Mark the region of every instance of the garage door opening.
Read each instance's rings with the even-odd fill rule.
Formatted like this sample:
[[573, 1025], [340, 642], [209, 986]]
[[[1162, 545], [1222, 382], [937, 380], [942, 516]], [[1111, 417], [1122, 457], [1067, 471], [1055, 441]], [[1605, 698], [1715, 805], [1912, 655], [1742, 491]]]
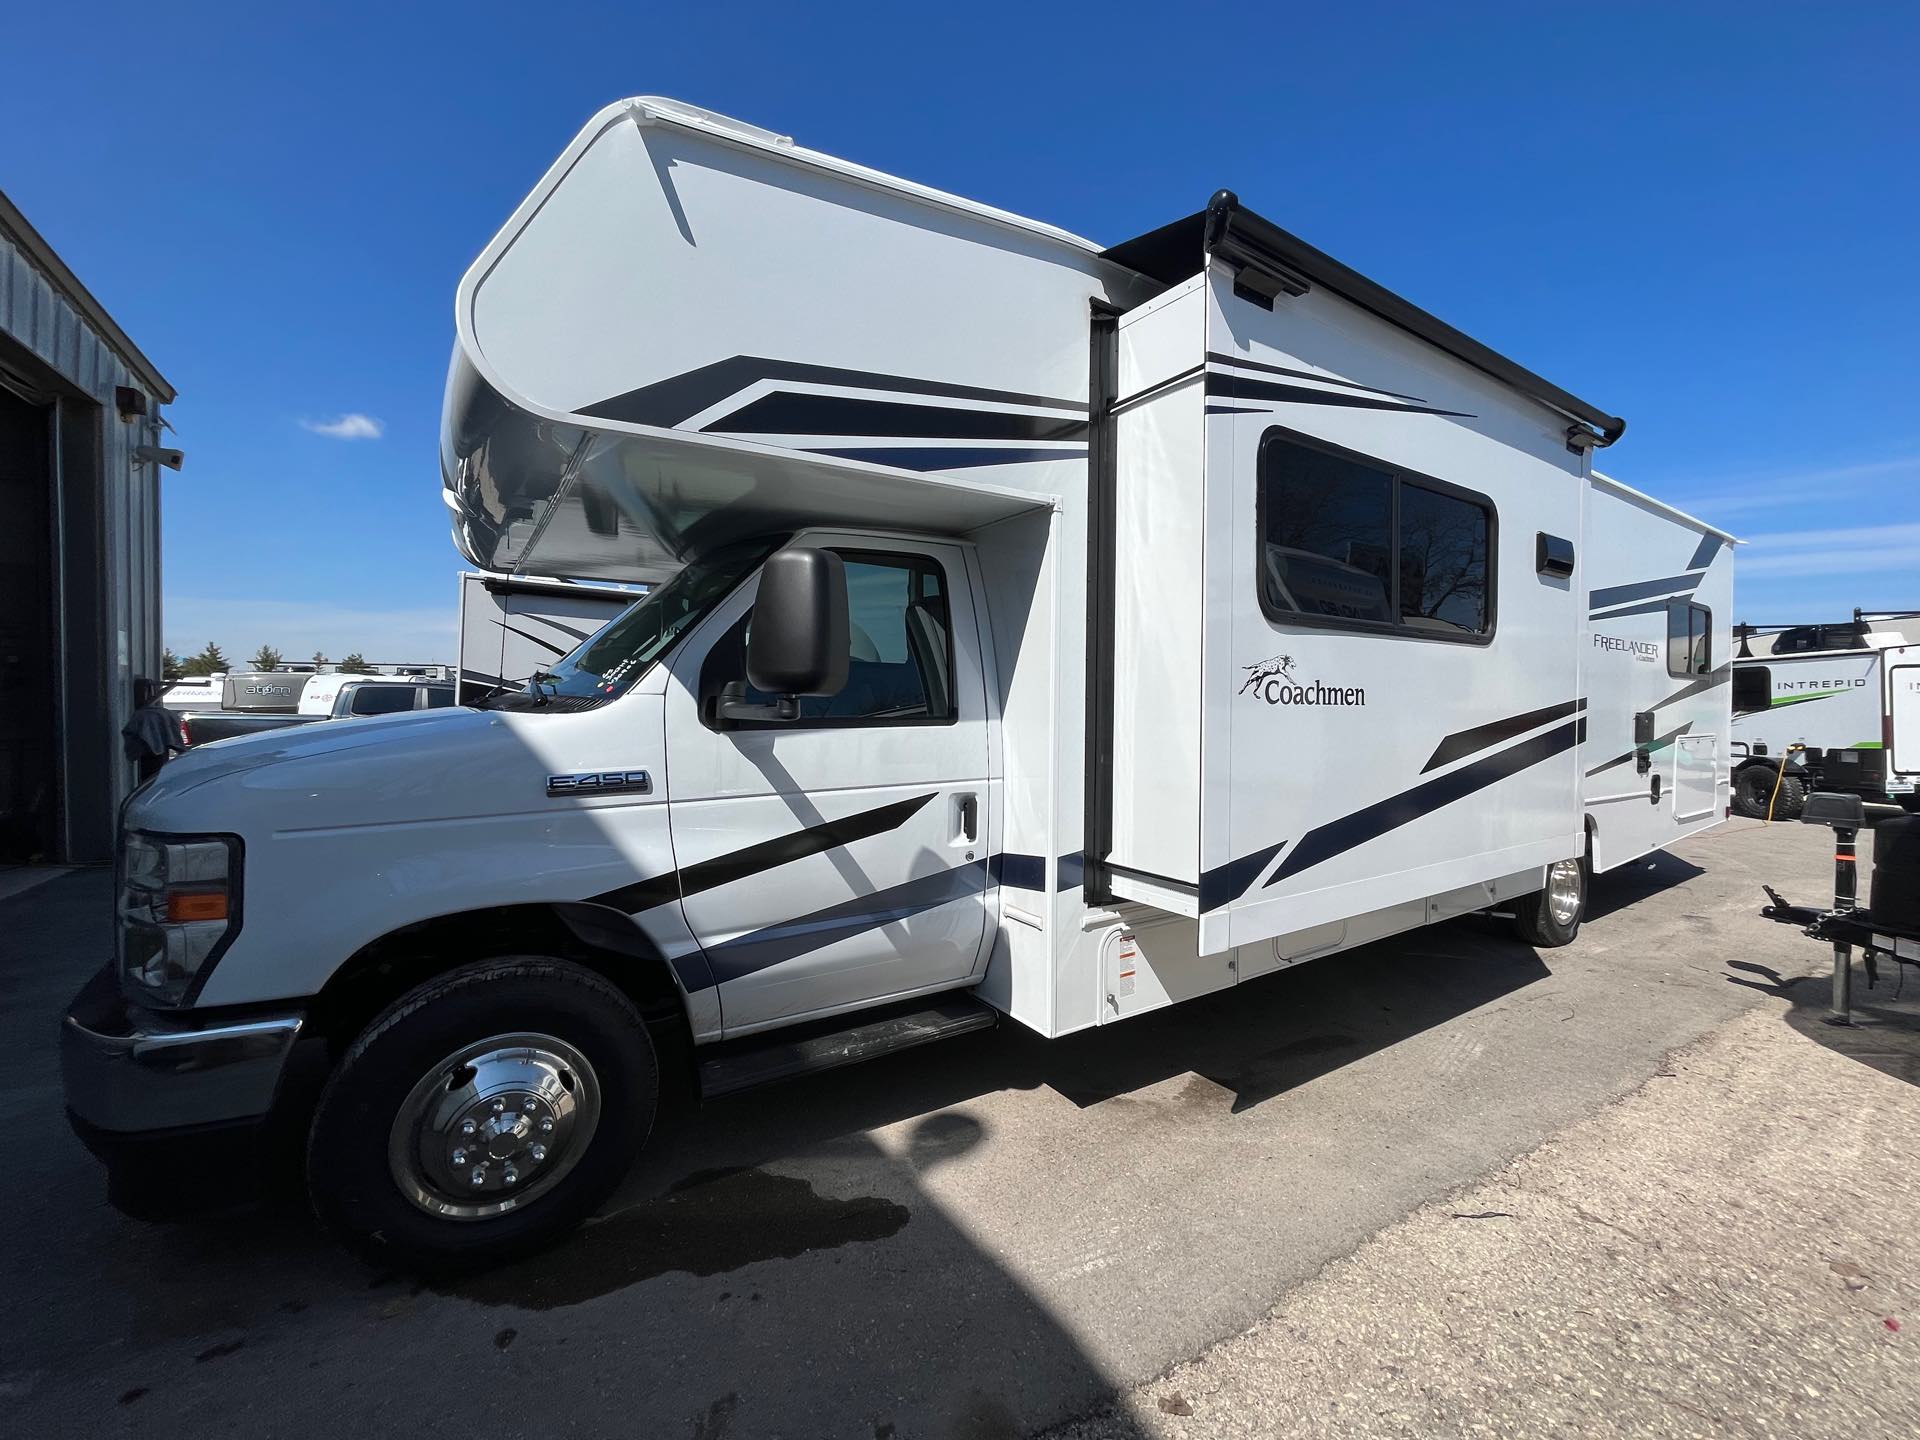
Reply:
[[7, 518], [0, 526], [0, 863], [45, 859], [55, 854], [58, 805], [57, 661], [55, 651], [52, 497], [54, 493], [50, 444], [52, 408], [27, 401], [0, 385], [0, 514]]

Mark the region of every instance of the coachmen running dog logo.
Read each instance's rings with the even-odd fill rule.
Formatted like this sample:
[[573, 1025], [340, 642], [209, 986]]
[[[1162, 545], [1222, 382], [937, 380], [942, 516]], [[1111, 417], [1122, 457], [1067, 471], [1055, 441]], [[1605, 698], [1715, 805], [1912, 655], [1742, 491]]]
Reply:
[[1320, 682], [1300, 683], [1293, 678], [1293, 657], [1282, 655], [1242, 668], [1247, 675], [1236, 695], [1252, 693], [1270, 705], [1319, 706], [1345, 707], [1366, 705], [1365, 688], [1329, 686]]
[[1243, 694], [1270, 679], [1278, 678], [1284, 680], [1291, 676], [1293, 660], [1290, 656], [1281, 655], [1254, 665], [1242, 667], [1246, 672], [1247, 677], [1237, 694]]

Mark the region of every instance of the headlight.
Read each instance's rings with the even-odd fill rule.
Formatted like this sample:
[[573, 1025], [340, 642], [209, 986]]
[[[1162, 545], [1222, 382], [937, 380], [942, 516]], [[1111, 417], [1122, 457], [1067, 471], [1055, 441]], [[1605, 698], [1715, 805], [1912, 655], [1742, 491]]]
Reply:
[[190, 999], [239, 927], [240, 840], [231, 836], [173, 837], [131, 831], [123, 834], [119, 869], [117, 942], [120, 973], [129, 993], [144, 1003], [175, 1007]]

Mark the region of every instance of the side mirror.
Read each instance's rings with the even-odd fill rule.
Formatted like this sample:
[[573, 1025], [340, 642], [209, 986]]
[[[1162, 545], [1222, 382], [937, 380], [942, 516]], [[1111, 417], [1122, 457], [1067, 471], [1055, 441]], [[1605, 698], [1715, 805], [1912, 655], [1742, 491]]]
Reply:
[[750, 704], [731, 684], [721, 696], [718, 708], [722, 720], [790, 720], [797, 718], [799, 696], [831, 696], [842, 690], [848, 677], [850, 650], [847, 585], [843, 561], [829, 550], [794, 548], [777, 552], [764, 563], [758, 584], [746, 655], [747, 678], [755, 689], [779, 697], [772, 706]]

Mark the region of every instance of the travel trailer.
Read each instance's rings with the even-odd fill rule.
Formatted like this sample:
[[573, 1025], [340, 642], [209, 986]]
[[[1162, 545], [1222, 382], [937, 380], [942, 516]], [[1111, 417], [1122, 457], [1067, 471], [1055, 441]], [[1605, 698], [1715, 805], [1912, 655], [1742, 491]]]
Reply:
[[639, 99], [596, 115], [461, 281], [443, 421], [443, 495], [464, 554], [484, 570], [654, 584], [649, 595], [529, 684], [472, 707], [303, 729], [186, 755], [135, 797], [124, 817], [119, 963], [76, 999], [64, 1045], [69, 1107], [124, 1197], [171, 1137], [298, 1129], [312, 1198], [329, 1227], [363, 1252], [408, 1264], [472, 1263], [542, 1245], [604, 1201], [649, 1134], [663, 1056], [689, 1056], [704, 1094], [722, 1093], [1012, 1020], [1050, 1037], [1104, 1026], [1459, 913], [1504, 910], [1533, 945], [1564, 945], [1579, 930], [1590, 873], [1720, 819], [1726, 795], [1729, 538], [1590, 470], [1625, 422], [1492, 351], [1220, 193], [1196, 213], [1114, 248], [797, 146], [787, 138], [672, 101]]
[[640, 599], [640, 590], [557, 580], [464, 572], [460, 577], [459, 657], [457, 670], [459, 703], [472, 705], [503, 688], [522, 686], [529, 678], [569, 655], [603, 626]]
[[1856, 612], [1849, 623], [1738, 627], [1732, 684], [1733, 807], [1741, 815], [1796, 819], [1809, 793], [1820, 790], [1853, 793], [1869, 799], [1912, 805], [1920, 784], [1920, 647], [1906, 644], [1920, 612]]

